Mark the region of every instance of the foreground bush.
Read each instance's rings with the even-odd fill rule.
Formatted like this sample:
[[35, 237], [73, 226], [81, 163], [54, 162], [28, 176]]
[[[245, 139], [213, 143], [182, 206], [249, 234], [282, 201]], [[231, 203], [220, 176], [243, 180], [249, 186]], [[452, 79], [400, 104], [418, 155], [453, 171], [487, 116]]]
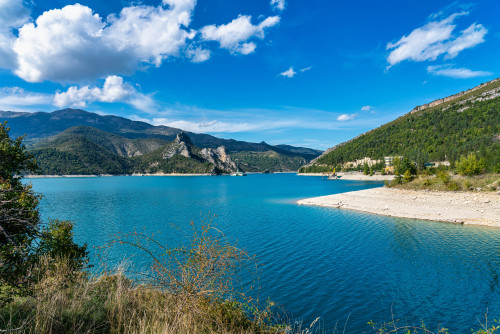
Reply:
[[467, 176], [478, 175], [484, 172], [486, 167], [483, 159], [478, 159], [474, 153], [470, 153], [470, 154], [466, 156], [462, 155], [459, 161], [457, 161], [456, 166], [457, 170], [460, 175]]
[[32, 191], [31, 186], [23, 183], [21, 175], [26, 172], [35, 173], [38, 168], [33, 156], [27, 152], [21, 137], [14, 140], [9, 137], [9, 129], [5, 123], [0, 123], [0, 303], [17, 295], [30, 295], [34, 282], [33, 267], [37, 265], [42, 257], [48, 255], [52, 258], [59, 256], [68, 256], [73, 262], [77, 269], [82, 268], [86, 262], [86, 246], [79, 246], [73, 242], [72, 224], [69, 222], [53, 221], [47, 226], [41, 221], [38, 209], [40, 197]]
[[16, 330], [23, 333], [268, 333], [283, 332], [284, 326], [280, 325], [271, 303], [261, 307], [258, 301], [246, 296], [244, 288], [237, 281], [239, 271], [247, 269], [252, 260], [245, 252], [230, 244], [220, 232], [209, 225], [194, 229], [188, 245], [170, 249], [160, 244], [146, 234], [136, 233], [121, 236], [113, 242], [111, 246], [128, 245], [146, 254], [151, 261], [151, 267], [128, 277], [122, 272], [104, 272], [98, 277], [91, 277], [70, 257], [53, 259], [46, 256], [32, 269], [37, 281], [30, 296], [18, 296], [0, 307], [0, 330]]

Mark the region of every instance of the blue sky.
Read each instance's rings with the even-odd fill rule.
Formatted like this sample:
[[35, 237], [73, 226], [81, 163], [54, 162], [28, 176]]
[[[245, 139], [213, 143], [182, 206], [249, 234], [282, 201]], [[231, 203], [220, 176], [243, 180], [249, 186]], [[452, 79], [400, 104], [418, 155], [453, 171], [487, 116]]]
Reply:
[[82, 1], [76, 3], [63, 0], [41, 1], [0, 0], [0, 110], [23, 111], [50, 111], [67, 107], [75, 107], [103, 114], [113, 114], [158, 125], [168, 125], [195, 132], [209, 133], [220, 137], [275, 144], [286, 144], [325, 149], [401, 116], [416, 106], [472, 87], [500, 76], [500, 0], [488, 0], [471, 2], [429, 1], [405, 1], [257, 0], [235, 0]]

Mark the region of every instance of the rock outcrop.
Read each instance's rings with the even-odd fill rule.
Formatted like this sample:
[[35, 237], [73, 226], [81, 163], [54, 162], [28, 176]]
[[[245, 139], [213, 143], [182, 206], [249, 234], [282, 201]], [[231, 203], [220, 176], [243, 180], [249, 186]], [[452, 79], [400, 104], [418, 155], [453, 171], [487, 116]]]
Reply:
[[191, 153], [193, 145], [188, 135], [183, 132], [177, 135], [175, 140], [171, 144], [166, 146], [162, 156], [163, 159], [169, 159], [176, 155], [181, 155], [187, 158], [192, 158], [192, 153]]
[[205, 148], [200, 151], [200, 155], [215, 166], [217, 169], [222, 170], [233, 172], [237, 170], [236, 164], [232, 161], [230, 156], [227, 152], [224, 146], [217, 147], [217, 149]]
[[[208, 163], [212, 165], [211, 172], [213, 174], [218, 174], [235, 172], [237, 168], [236, 164], [232, 160], [229, 154], [224, 146], [221, 146], [216, 149], [210, 148], [205, 148], [201, 149], [193, 145], [193, 144], [189, 136], [186, 133], [182, 132], [176, 136], [175, 140], [161, 149], [160, 160], [168, 160], [173, 158], [178, 155], [195, 161], [202, 164]], [[154, 163], [149, 166], [154, 167]]]

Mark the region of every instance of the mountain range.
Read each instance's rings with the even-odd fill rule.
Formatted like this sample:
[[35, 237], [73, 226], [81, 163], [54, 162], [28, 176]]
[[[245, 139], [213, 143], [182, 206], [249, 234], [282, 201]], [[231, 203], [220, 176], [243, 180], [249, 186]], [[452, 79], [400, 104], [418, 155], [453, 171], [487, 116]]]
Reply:
[[[210, 135], [187, 132], [180, 129], [163, 126], [156, 126], [143, 122], [130, 120], [122, 117], [109, 115], [104, 116], [78, 109], [64, 109], [48, 113], [44, 112], [26, 113], [22, 112], [0, 111], [0, 120], [6, 120], [11, 130], [10, 134], [14, 137], [25, 135], [25, 142], [29, 150], [34, 153], [44, 174], [127, 174], [135, 172], [148, 173], [225, 173], [234, 171], [238, 168], [247, 171], [257, 172], [267, 170], [275, 172], [298, 170], [301, 166], [320, 155], [322, 151], [306, 148], [283, 145], [272, 146], [264, 142], [255, 143], [219, 138]], [[171, 156], [163, 154], [176, 145], [184, 145], [184, 149]]]

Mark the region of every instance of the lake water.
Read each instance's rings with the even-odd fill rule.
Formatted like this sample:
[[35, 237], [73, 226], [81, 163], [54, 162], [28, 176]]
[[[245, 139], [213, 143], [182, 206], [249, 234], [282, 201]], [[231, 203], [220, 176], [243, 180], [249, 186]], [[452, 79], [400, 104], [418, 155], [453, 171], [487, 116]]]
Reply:
[[[208, 215], [216, 214], [215, 224], [227, 237], [238, 240], [238, 246], [255, 255], [261, 264], [261, 297], [268, 297], [280, 304], [296, 319], [308, 324], [319, 316], [325, 328], [339, 327], [341, 333], [346, 323], [346, 334], [370, 331], [367, 321], [386, 322], [393, 317], [411, 323], [420, 323], [421, 319], [434, 330], [440, 324], [456, 333], [464, 333], [479, 327], [478, 321], [487, 311], [489, 318], [500, 319], [500, 229], [393, 218], [345, 210], [295, 205], [298, 199], [382, 186], [381, 182], [329, 181], [316, 177], [297, 176], [292, 173], [241, 177], [119, 177], [31, 179], [35, 191], [42, 193], [41, 211], [44, 218], [70, 219], [75, 222], [76, 241], [88, 243], [90, 247], [103, 245], [113, 234], [145, 228], [148, 233], [162, 232], [156, 238], [165, 243], [174, 243], [179, 234], [170, 225], [186, 228], [192, 220], [199, 221]], [[126, 257], [116, 249], [115, 258]]]

